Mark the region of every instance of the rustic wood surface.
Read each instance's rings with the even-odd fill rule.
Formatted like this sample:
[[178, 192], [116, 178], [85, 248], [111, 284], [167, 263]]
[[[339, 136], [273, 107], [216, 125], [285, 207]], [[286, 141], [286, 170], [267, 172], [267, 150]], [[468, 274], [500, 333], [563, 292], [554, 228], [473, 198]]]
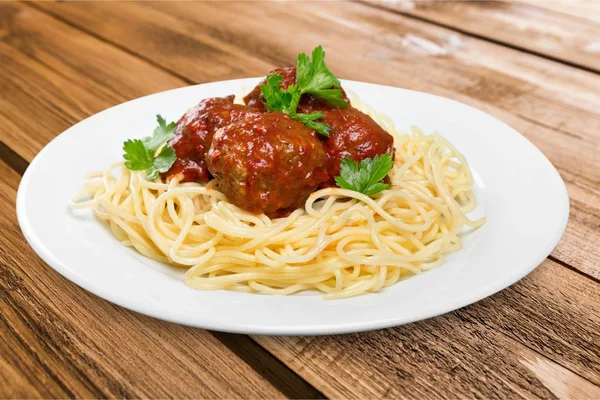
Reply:
[[408, 16], [413, 16], [469, 34], [524, 50], [580, 67], [600, 72], [600, 7], [596, 1], [580, 1], [576, 2], [551, 0], [526, 2], [518, 1], [418, 1], [406, 0], [402, 1], [368, 0], [372, 4], [383, 7]]
[[[442, 398], [453, 397], [600, 398], [600, 74], [600, 57], [583, 51], [598, 39], [600, 4], [544, 2], [510, 4], [464, 3], [405, 4], [323, 3], [167, 3], [0, 3], [0, 157], [0, 215], [0, 263], [3, 278], [1, 287], [0, 398], [43, 397], [294, 397]], [[194, 83], [261, 75], [274, 66], [290, 65], [299, 51], [307, 51], [319, 42], [328, 50], [328, 64], [341, 77], [421, 90], [446, 96], [482, 109], [518, 129], [549, 157], [567, 184], [571, 202], [571, 216], [565, 236], [547, 261], [521, 282], [481, 302], [437, 318], [397, 328], [361, 334], [311, 338], [228, 335], [181, 327], [132, 313], [89, 294], [58, 275], [35, 255], [20, 234], [13, 208], [20, 173], [47, 142], [74, 123], [107, 107], [147, 94]], [[531, 40], [519, 45], [519, 31], [523, 27]]]
[[0, 224], [3, 234], [0, 238], [0, 265], [2, 277], [0, 304], [2, 308], [0, 351], [2, 355], [0, 397], [28, 398], [35, 397], [199, 397], [216, 398], [280, 397], [284, 395], [209, 332], [180, 326], [130, 312], [90, 294], [65, 279], [42, 262], [26, 245], [19, 229], [14, 211], [19, 175], [0, 162], [0, 209], [11, 211], [0, 213]]

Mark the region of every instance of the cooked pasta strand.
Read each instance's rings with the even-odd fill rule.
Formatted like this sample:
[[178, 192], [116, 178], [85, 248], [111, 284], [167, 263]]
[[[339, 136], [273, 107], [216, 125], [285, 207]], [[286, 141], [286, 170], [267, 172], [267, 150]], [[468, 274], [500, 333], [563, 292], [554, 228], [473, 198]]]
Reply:
[[75, 208], [91, 208], [100, 219], [109, 221], [115, 236], [125, 245], [134, 247], [146, 256], [187, 268], [185, 283], [190, 287], [207, 290], [223, 289], [270, 294], [287, 295], [310, 289], [321, 291], [326, 299], [343, 298], [380, 290], [405, 278], [443, 263], [445, 256], [461, 248], [461, 232], [464, 227], [478, 228], [486, 219], [471, 220], [465, 215], [477, 205], [472, 191], [473, 178], [464, 157], [447, 141], [437, 134], [426, 135], [414, 127], [407, 135], [396, 131], [391, 120], [353, 99], [353, 105], [371, 116], [393, 135], [395, 140], [395, 161], [389, 176], [393, 187], [372, 197], [342, 188], [329, 188], [316, 191], [309, 197], [304, 207], [283, 218], [271, 219], [263, 215], [253, 215], [229, 203], [213, 181], [205, 185], [162, 181], [148, 182], [143, 172], [126, 170], [121, 162], [113, 164], [104, 172], [91, 174], [92, 181], [73, 197], [70, 204]]

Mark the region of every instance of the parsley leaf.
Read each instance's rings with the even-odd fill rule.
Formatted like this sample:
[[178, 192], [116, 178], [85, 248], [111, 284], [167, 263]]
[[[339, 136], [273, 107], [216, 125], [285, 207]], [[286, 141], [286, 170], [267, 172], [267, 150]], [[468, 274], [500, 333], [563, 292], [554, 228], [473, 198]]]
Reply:
[[368, 158], [361, 160], [360, 164], [349, 158], [344, 158], [340, 165], [340, 175], [334, 178], [339, 187], [359, 192], [369, 196], [380, 192], [389, 188], [391, 185], [380, 182], [389, 172], [393, 165], [391, 154], [387, 154], [378, 155], [373, 158]]
[[133, 170], [144, 170], [151, 167], [153, 160], [153, 155], [145, 146], [142, 140], [138, 139], [128, 140], [124, 142], [123, 149], [125, 153], [123, 157], [126, 160], [125, 165], [128, 169]]
[[340, 108], [344, 108], [348, 106], [348, 103], [344, 99], [339, 89], [322, 89], [318, 90], [314, 90], [307, 93], [310, 93], [325, 100], [330, 103]]
[[316, 120], [323, 118], [325, 115], [321, 112], [314, 112], [312, 113], [308, 113], [292, 114], [291, 117], [307, 126], [309, 128], [324, 136], [329, 137], [329, 133], [330, 129], [329, 125], [323, 122], [317, 122]]
[[330, 125], [317, 121], [325, 116], [320, 112], [301, 114], [296, 113], [301, 96], [308, 93], [321, 98], [338, 107], [347, 107], [348, 103], [344, 99], [340, 90], [332, 87], [340, 86], [340, 82], [327, 68], [324, 61], [325, 53], [320, 45], [312, 51], [312, 62], [306, 54], [300, 53], [297, 58], [296, 75], [296, 84], [290, 85], [286, 90], [280, 87], [283, 77], [277, 73], [266, 76], [266, 83], [259, 85], [265, 101], [265, 107], [270, 111], [280, 111], [286, 114], [322, 135], [329, 137]]
[[265, 84], [260, 86], [262, 93], [266, 100], [265, 105], [268, 111], [281, 111], [296, 120], [302, 123], [309, 128], [329, 138], [329, 125], [323, 122], [315, 121], [325, 116], [322, 112], [304, 113], [296, 113], [296, 111], [301, 94], [296, 84], [291, 85], [285, 90], [281, 89], [280, 84], [283, 76], [276, 73], [271, 75], [267, 76]]
[[[155, 180], [159, 174], [168, 171], [177, 158], [173, 148], [164, 144], [176, 135], [174, 133], [176, 126], [174, 122], [167, 124], [165, 119], [159, 114], [157, 117], [158, 126], [153, 130], [153, 135], [142, 139], [135, 139], [125, 141], [123, 146], [125, 163], [125, 167], [131, 170], [146, 170], [148, 179]], [[157, 156], [156, 153], [160, 147], [162, 149]]]
[[265, 84], [260, 85], [260, 87], [262, 94], [265, 99], [265, 107], [270, 111], [279, 110], [283, 109], [283, 101], [282, 97], [285, 92], [280, 88], [281, 83], [283, 79], [282, 75], [276, 73], [271, 75], [267, 75]]
[[285, 90], [280, 88], [283, 77], [280, 74], [276, 73], [271, 75], [267, 76], [265, 84], [260, 86], [263, 95], [265, 99], [265, 106], [270, 111], [281, 111], [286, 114], [290, 115], [295, 114], [301, 94], [296, 84], [291, 85]]
[[153, 130], [153, 136], [143, 138], [142, 140], [145, 146], [148, 150], [155, 151], [164, 143], [174, 137], [174, 133], [176, 125], [173, 121], [167, 125], [165, 119], [159, 114], [156, 116], [159, 126]]
[[317, 46], [312, 53], [312, 63], [309, 59], [307, 55], [303, 53], [299, 54], [297, 60], [296, 73], [297, 83], [303, 93], [309, 93], [321, 98], [339, 107], [344, 107], [348, 105], [343, 98], [341, 91], [338, 89], [332, 89], [332, 87], [341, 85], [338, 79], [328, 69], [324, 61], [325, 53], [322, 46]]
[[148, 170], [148, 179], [154, 180], [158, 177], [159, 173], [163, 173], [168, 171], [176, 159], [176, 155], [174, 149], [169, 146], [164, 146], [159, 153], [157, 157], [153, 160], [153, 164], [151, 166]]
[[284, 107], [283, 112], [287, 114], [295, 114], [301, 97], [302, 93], [301, 89], [295, 84], [293, 84], [288, 87], [284, 96]]

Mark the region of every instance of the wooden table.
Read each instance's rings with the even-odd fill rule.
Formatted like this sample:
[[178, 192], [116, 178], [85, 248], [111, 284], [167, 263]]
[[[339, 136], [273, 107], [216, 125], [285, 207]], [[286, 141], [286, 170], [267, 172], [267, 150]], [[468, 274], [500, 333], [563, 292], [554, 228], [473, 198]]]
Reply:
[[[322, 397], [403, 398], [600, 398], [600, 2], [449, 2], [417, 3], [409, 1], [388, 3], [281, 2], [245, 3], [0, 3], [0, 228], [1, 304], [0, 397], [105, 397], [318, 398]], [[397, 328], [361, 334], [324, 337], [252, 337], [204, 331], [155, 320], [117, 307], [78, 288], [42, 262], [24, 241], [15, 217], [15, 196], [21, 174], [44, 145], [69, 126], [105, 108], [158, 91], [198, 83], [261, 75], [273, 67], [292, 64], [298, 51], [308, 51], [318, 43], [327, 48], [329, 66], [341, 77], [431, 92], [475, 106], [514, 126], [547, 155], [566, 182], [571, 202], [571, 216], [565, 236], [549, 257], [532, 274], [513, 286], [478, 303], [443, 316]]]

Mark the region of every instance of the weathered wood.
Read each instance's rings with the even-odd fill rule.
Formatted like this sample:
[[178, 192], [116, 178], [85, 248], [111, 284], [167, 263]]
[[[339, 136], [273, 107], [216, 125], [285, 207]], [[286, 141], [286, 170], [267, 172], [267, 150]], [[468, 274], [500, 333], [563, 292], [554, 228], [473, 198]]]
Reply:
[[[15, 12], [0, 21], [0, 91], [10, 88], [11, 102], [26, 106], [32, 102], [41, 113], [35, 125], [26, 120], [28, 107], [10, 107], [10, 102], [0, 95], [0, 113], [6, 122], [0, 129], [3, 140], [28, 161], [53, 135], [100, 107], [123, 101], [107, 98], [115, 93], [99, 84], [96, 100], [91, 79], [84, 71], [102, 57], [124, 58], [144, 65], [146, 78], [160, 85], [163, 74], [174, 82], [215, 80], [262, 74], [271, 66], [291, 63], [297, 51], [306, 51], [321, 41], [329, 51], [330, 65], [344, 77], [435, 92], [480, 107], [517, 127], [548, 154], [568, 183], [574, 212], [568, 234], [554, 254], [582, 270], [595, 273], [599, 258], [593, 242], [598, 238], [597, 205], [598, 160], [593, 157], [600, 135], [592, 129], [598, 124], [599, 77], [463, 36], [463, 48], [432, 56], [453, 32], [352, 3], [340, 9], [325, 3], [302, 9], [296, 4], [255, 4], [249, 9], [236, 4], [57, 4], [36, 5], [131, 52], [150, 59], [152, 65], [32, 10]], [[475, 305], [441, 317], [408, 326], [364, 334], [317, 338], [254, 337], [257, 341], [327, 395], [335, 397], [599, 397], [599, 292], [597, 283], [548, 260], [538, 270], [518, 284]], [[12, 289], [1, 291], [11, 306], [3, 306], [1, 354], [14, 354], [0, 361], [0, 376], [16, 380], [0, 397], [137, 396], [161, 396], [180, 379], [192, 376], [194, 384], [214, 384], [212, 372], [235, 387], [236, 381], [202, 359], [218, 353], [228, 367], [232, 360], [228, 354], [196, 348], [192, 354], [184, 353], [180, 344], [187, 340], [205, 344], [204, 331], [190, 330], [130, 313], [90, 295], [62, 279], [35, 257], [21, 239], [12, 214], [0, 216], [3, 232], [0, 253], [3, 270], [18, 271], [7, 276]], [[0, 185], [0, 207], [12, 208], [17, 178], [3, 166], [0, 175], [12, 183]], [[68, 31], [61, 39], [71, 49], [64, 66], [51, 56], [67, 50], [45, 37], [49, 32]], [[110, 350], [124, 343], [132, 347], [133, 359], [110, 358]], [[102, 79], [123, 79], [131, 85], [139, 73], [117, 69], [116, 76], [110, 72]], [[212, 396], [236, 396], [221, 386]], [[193, 52], [202, 45], [218, 49], [205, 54]], [[133, 98], [146, 87], [145, 83], [128, 90]], [[0, 5], [0, 10], [24, 9], [24, 5]], [[87, 48], [103, 45], [101, 55]], [[158, 371], [167, 375], [165, 384], [157, 377]], [[594, 92], [582, 91], [587, 80]], [[172, 356], [163, 370], [165, 352]], [[161, 72], [157, 65], [166, 66], [172, 73]], [[25, 365], [37, 373], [21, 373]], [[192, 395], [199, 397], [210, 390], [206, 388]], [[418, 38], [438, 44], [437, 50]], [[553, 80], [537, 76], [545, 71]], [[567, 239], [568, 251], [559, 252]], [[144, 329], [146, 336], [130, 332]], [[66, 75], [61, 70], [75, 64]], [[240, 359], [237, 368], [248, 368]], [[234, 369], [236, 376], [246, 372]]]
[[49, 398], [80, 397], [173, 397], [217, 398], [282, 397], [282, 394], [208, 332], [160, 321], [124, 310], [90, 294], [63, 278], [39, 259], [28, 246], [19, 230], [14, 210], [17, 187], [20, 177], [0, 161], [0, 210], [0, 230], [1, 305], [0, 376], [4, 378], [0, 387], [0, 398], [44, 397]]
[[[33, 9], [16, 3], [0, 5], [0, 13], [3, 17], [0, 21], [0, 61], [2, 65], [0, 76], [0, 112], [3, 118], [0, 152], [14, 167], [23, 169], [23, 161], [18, 154], [30, 161], [45, 144], [59, 133], [82, 118], [123, 101], [156, 91], [182, 86], [185, 82], [139, 59], [89, 36]], [[2, 335], [12, 352], [0, 352], [7, 357], [0, 362], [3, 366], [2, 374], [9, 374], [14, 384], [6, 388], [8, 397], [53, 397], [119, 395], [113, 388], [89, 388], [79, 381], [85, 378], [80, 374], [60, 376], [51, 375], [53, 366], [45, 366], [45, 358], [36, 356], [27, 361], [25, 352], [41, 338], [31, 336], [22, 351], [16, 349], [25, 342], [16, 341], [28, 326], [16, 324], [19, 317], [3, 311], [2, 332], [10, 330], [17, 336]], [[314, 390], [274, 362], [261, 364], [261, 374], [269, 375], [285, 393], [306, 397], [315, 397]], [[173, 374], [165, 388], [179, 384], [181, 388], [171, 392], [185, 395], [187, 390], [195, 390], [205, 383], [195, 381], [192, 385], [185, 382], [186, 375]], [[212, 395], [222, 397], [235, 395], [244, 396], [244, 384], [228, 392], [216, 382], [217, 390]], [[15, 241], [12, 245], [27, 248], [16, 228], [3, 230], [3, 234]], [[168, 390], [161, 392], [160, 384], [156, 391], [152, 387], [146, 391], [129, 391], [130, 395], [168, 395]], [[264, 393], [275, 393], [267, 383], [251, 382], [258, 395], [263, 387], [269, 388]], [[249, 353], [244, 358], [257, 357], [256, 353], [249, 349], [235, 347], [236, 351]], [[241, 363], [243, 368], [249, 368], [239, 357], [223, 362]], [[138, 71], [143, 71], [143, 76], [132, 79]], [[225, 379], [232, 370], [220, 372]], [[35, 371], [30, 374], [20, 373], [21, 369]], [[211, 336], [211, 342], [198, 348], [210, 346], [215, 339]], [[227, 358], [231, 350], [218, 356]], [[62, 387], [65, 381], [74, 388]], [[36, 361], [43, 362], [37, 368], [33, 366]], [[259, 375], [251, 375], [252, 379], [261, 379]], [[59, 291], [59, 297], [70, 295]], [[109, 377], [117, 381], [123, 377]], [[239, 384], [232, 379], [231, 386]], [[225, 347], [217, 341], [219, 349]], [[28, 382], [33, 377], [39, 381]], [[275, 368], [280, 368], [276, 373], [271, 372]], [[187, 392], [188, 396], [194, 396], [193, 392]], [[123, 366], [133, 368], [130, 363]], [[141, 382], [132, 380], [135, 385]], [[29, 254], [29, 258], [38, 259]], [[21, 374], [18, 380], [15, 374]]]
[[[252, 3], [198, 3], [119, 3], [115, 4], [39, 3], [35, 5], [77, 26], [198, 82], [206, 81], [207, 70], [211, 79], [226, 79], [263, 74], [270, 66], [292, 64], [298, 51], [307, 51], [317, 43], [323, 44], [328, 51], [328, 63], [341, 77], [385, 84], [430, 92], [458, 100], [484, 110], [515, 127], [544, 152], [559, 170], [568, 187], [572, 210], [567, 234], [553, 253], [557, 258], [596, 278], [600, 278], [600, 232], [600, 205], [597, 201], [600, 174], [600, 76], [435, 26], [361, 4], [311, 3], [310, 8], [301, 3]], [[218, 69], [216, 74], [211, 72], [224, 56], [213, 60], [214, 51], [190, 61], [177, 56], [177, 52], [203, 54], [207, 45], [235, 55], [238, 69]]]
[[[351, 335], [312, 338], [256, 337], [258, 342], [283, 360], [329, 397], [386, 398], [444, 398], [448, 397], [507, 398], [523, 397], [596, 398], [600, 396], [600, 336], [598, 329], [600, 325], [600, 289], [593, 281], [547, 260], [529, 276], [514, 286], [469, 307], [427, 321], [387, 330]], [[568, 368], [564, 368], [540, 353], [548, 355]], [[577, 396], [569, 390], [581, 390]], [[585, 379], [572, 372], [580, 373]]]
[[600, 9], [597, 2], [593, 0], [563, 1], [539, 1], [529, 0], [527, 4], [531, 4], [540, 9], [554, 11], [568, 16], [575, 17], [592, 22], [597, 24], [600, 20]]
[[187, 85], [186, 81], [180, 79], [138, 58], [55, 20], [41, 12], [18, 3], [1, 3], [0, 8], [0, 63], [2, 70], [0, 77], [0, 117], [3, 122], [0, 128], [1, 140], [26, 160], [30, 160], [53, 138], [78, 121], [107, 108], [128, 100], [156, 92]]
[[548, 57], [567, 63], [600, 72], [600, 1], [580, 1], [576, 2], [556, 1], [398, 1], [375, 0], [369, 3], [406, 15], [414, 16], [454, 29]]

